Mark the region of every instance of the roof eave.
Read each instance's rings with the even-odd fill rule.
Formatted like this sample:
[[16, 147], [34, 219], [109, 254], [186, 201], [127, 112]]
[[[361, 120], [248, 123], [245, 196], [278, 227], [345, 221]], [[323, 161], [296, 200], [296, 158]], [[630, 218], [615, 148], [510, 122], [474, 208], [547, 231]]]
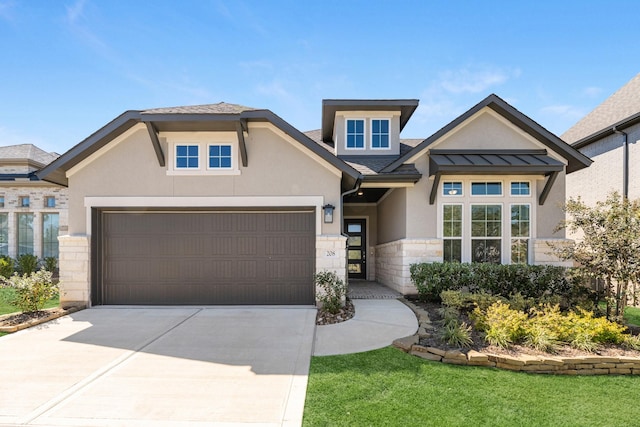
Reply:
[[592, 134], [572, 143], [571, 146], [575, 148], [575, 149], [579, 149], [584, 147], [603, 138], [613, 134], [614, 132], [613, 128], [620, 130], [627, 128], [637, 123], [640, 123], [640, 112], [633, 115]]

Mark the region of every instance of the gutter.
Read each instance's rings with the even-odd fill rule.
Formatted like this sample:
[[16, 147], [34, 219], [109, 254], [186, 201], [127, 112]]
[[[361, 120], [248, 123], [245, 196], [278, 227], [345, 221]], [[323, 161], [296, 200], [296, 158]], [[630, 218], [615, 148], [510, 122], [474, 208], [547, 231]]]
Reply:
[[611, 130], [616, 134], [623, 135], [623, 197], [626, 201], [628, 198], [629, 176], [629, 156], [628, 133], [618, 130], [614, 125]]
[[362, 181], [362, 174], [356, 180], [355, 187], [342, 193], [340, 198], [339, 205], [340, 212], [341, 216], [340, 221], [340, 234], [344, 236], [344, 223], [343, 218], [344, 220], [343, 204], [344, 206], [343, 200], [345, 196], [355, 193], [360, 190], [360, 188]]

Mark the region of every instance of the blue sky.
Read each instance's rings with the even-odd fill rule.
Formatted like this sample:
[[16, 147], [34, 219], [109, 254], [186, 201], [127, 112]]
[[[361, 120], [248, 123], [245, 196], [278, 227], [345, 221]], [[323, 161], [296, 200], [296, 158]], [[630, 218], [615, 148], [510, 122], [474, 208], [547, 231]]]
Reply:
[[495, 93], [558, 136], [639, 72], [638, 45], [640, 28], [635, 21], [636, 1], [394, 1], [171, 0], [0, 0], [0, 145], [33, 143], [49, 151], [64, 152], [126, 110], [225, 102], [269, 109], [302, 131], [320, 128], [321, 102], [323, 98], [418, 98], [421, 104], [401, 136], [408, 138], [427, 137], [491, 93]]

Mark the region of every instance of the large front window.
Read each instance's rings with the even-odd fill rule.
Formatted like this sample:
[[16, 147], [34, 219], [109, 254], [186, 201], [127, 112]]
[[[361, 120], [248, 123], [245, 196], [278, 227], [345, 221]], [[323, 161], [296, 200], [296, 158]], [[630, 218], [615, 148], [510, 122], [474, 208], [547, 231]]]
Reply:
[[371, 122], [371, 147], [375, 149], [383, 149], [389, 148], [389, 119], [372, 119]]
[[58, 242], [59, 226], [59, 214], [45, 213], [42, 220], [42, 254], [43, 258], [52, 257], [58, 258], [59, 250]]
[[501, 250], [502, 224], [502, 205], [471, 205], [471, 252], [472, 262], [481, 262], [500, 263], [502, 256]]
[[25, 213], [23, 214], [17, 214], [17, 221], [18, 225], [17, 230], [17, 240], [18, 248], [17, 255], [30, 254], [34, 254], [33, 213]]
[[365, 121], [362, 119], [348, 119], [346, 125], [347, 123], [346, 138], [346, 148], [351, 149], [364, 149], [365, 134], [364, 129]]
[[528, 248], [530, 233], [530, 205], [526, 204], [511, 205], [511, 263], [528, 263]]
[[443, 205], [443, 258], [445, 262], [462, 262], [462, 205], [446, 204], [448, 205]]

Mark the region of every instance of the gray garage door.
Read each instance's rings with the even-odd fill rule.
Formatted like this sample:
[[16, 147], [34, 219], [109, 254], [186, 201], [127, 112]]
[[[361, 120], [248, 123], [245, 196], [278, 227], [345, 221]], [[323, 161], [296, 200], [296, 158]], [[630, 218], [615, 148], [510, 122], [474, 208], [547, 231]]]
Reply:
[[313, 274], [315, 269], [315, 216], [313, 212], [265, 212], [104, 212], [101, 216], [101, 264], [98, 290], [102, 304], [189, 304], [314, 304]]

